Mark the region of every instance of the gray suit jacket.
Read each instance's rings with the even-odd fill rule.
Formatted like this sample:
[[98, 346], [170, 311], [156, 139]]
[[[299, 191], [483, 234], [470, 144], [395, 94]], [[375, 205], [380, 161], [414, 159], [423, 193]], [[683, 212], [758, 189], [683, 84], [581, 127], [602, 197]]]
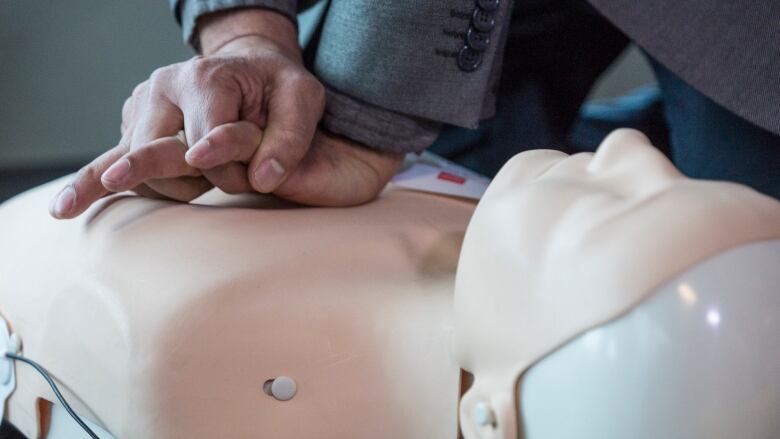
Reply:
[[661, 63], [695, 88], [727, 109], [762, 128], [780, 134], [780, 0], [589, 0], [599, 11]]
[[[390, 1], [330, 0], [320, 26], [312, 69], [329, 90], [327, 107], [323, 123], [328, 128], [374, 147], [387, 150], [418, 151], [432, 143], [442, 123], [472, 128], [494, 113], [496, 83], [501, 71], [503, 48], [511, 14], [512, 0], [394, 0]], [[780, 133], [780, 5], [774, 0], [737, 1], [725, 0], [590, 0], [600, 11], [662, 63], [705, 94], [735, 113], [769, 130]], [[185, 39], [191, 42], [196, 18], [208, 12], [235, 7], [264, 7], [279, 11], [294, 20], [299, 6], [314, 2], [291, 0], [169, 0], [183, 27]]]

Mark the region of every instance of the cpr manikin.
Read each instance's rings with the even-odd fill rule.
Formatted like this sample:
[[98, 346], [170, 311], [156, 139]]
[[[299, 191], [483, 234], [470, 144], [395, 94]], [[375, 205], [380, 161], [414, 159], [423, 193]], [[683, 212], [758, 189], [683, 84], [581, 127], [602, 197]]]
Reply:
[[[459, 260], [461, 241], [475, 205], [468, 201], [390, 188], [374, 203], [348, 209], [304, 209], [261, 197], [234, 198], [213, 192], [195, 206], [119, 195], [105, 200], [74, 222], [51, 221], [45, 214], [48, 201], [63, 183], [54, 182], [9, 201], [0, 208], [0, 312], [21, 340], [23, 354], [44, 364], [54, 374], [77, 412], [102, 430], [101, 438], [361, 438], [457, 439], [459, 421], [466, 438], [569, 437], [549, 429], [567, 422], [584, 438], [610, 414], [579, 412], [582, 408], [614, 410], [622, 401], [597, 391], [648, 385], [639, 378], [648, 375], [653, 386], [664, 387], [651, 372], [608, 356], [612, 339], [618, 355], [631, 346], [647, 363], [679, 351], [682, 330], [670, 330], [661, 346], [632, 336], [635, 315], [647, 315], [680, 325], [699, 321], [700, 306], [724, 335], [740, 311], [726, 295], [717, 305], [695, 275], [727, 285], [708, 271], [692, 275], [679, 293], [676, 277], [756, 242], [766, 265], [779, 258], [770, 240], [780, 237], [780, 204], [739, 185], [685, 180], [639, 135], [624, 131], [610, 137], [595, 156], [540, 151], [521, 154], [503, 169], [476, 210]], [[16, 384], [4, 416], [30, 437], [63, 438], [63, 425], [70, 426], [45, 383], [27, 367], [16, 365]], [[777, 351], [775, 318], [760, 327], [741, 328], [763, 336], [763, 349], [743, 342], [742, 364], [766, 391], [756, 396], [754, 385], [744, 392], [763, 405], [750, 413], [765, 427], [766, 411], [777, 408], [777, 383], [766, 376], [778, 359], [761, 356]], [[757, 321], [779, 305], [740, 283]], [[665, 378], [698, 399], [696, 388], [687, 388], [689, 370], [671, 365]], [[681, 311], [668, 303], [667, 285], [692, 302]], [[461, 367], [474, 374], [474, 382], [461, 401]], [[636, 432], [644, 420], [623, 416], [625, 431]], [[603, 362], [598, 353], [583, 357], [582, 348], [606, 345]], [[712, 380], [726, 379], [728, 370], [707, 369]], [[630, 383], [605, 379], [610, 377], [640, 377]], [[572, 398], [575, 384], [581, 394], [599, 398]], [[716, 352], [726, 341], [710, 341]], [[662, 433], [653, 437], [697, 437]]]
[[780, 433], [780, 203], [737, 184], [685, 179], [639, 132], [622, 130], [609, 135], [596, 154], [566, 155], [548, 150], [519, 154], [502, 169], [480, 202], [467, 231], [459, 262], [454, 299], [457, 357], [462, 367], [474, 375], [474, 383], [461, 400], [460, 421], [465, 438], [539, 439], [558, 438], [775, 438]]

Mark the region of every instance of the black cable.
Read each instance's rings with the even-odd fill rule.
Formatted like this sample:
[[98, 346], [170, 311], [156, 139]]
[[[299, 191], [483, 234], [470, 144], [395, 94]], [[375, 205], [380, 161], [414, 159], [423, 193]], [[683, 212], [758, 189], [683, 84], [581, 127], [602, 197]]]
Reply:
[[92, 439], [100, 439], [84, 422], [73, 410], [66, 401], [48, 372], [38, 363], [25, 357], [9, 352], [4, 355], [11, 359], [23, 362], [31, 366], [40, 373], [51, 387], [57, 398], [64, 407], [68, 413]]

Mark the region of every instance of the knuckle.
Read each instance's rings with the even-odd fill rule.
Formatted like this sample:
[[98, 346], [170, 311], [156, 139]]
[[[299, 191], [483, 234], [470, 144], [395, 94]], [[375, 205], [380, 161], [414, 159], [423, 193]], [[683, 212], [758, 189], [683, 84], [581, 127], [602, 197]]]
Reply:
[[298, 91], [310, 102], [319, 104], [320, 103], [324, 103], [325, 99], [325, 88], [322, 83], [313, 76], [307, 72], [298, 72], [290, 77], [291, 80]]
[[172, 64], [157, 68], [153, 71], [151, 76], [155, 76], [156, 77], [169, 79], [169, 80], [175, 76], [178, 69], [178, 64]]
[[203, 57], [197, 57], [188, 61], [188, 67], [190, 72], [192, 76], [195, 80], [200, 82], [208, 80], [211, 77], [216, 66], [214, 62], [211, 59]]
[[227, 126], [222, 125], [214, 129], [208, 136], [208, 140], [212, 143], [225, 146], [229, 146], [235, 144], [238, 140], [238, 139], [234, 131]]
[[149, 83], [148, 80], [143, 82], [142, 82], [136, 86], [133, 90], [131, 94], [131, 98], [129, 99], [135, 99], [141, 96], [145, 93], [148, 88]]
[[148, 91], [150, 96], [162, 96], [169, 87], [171, 83], [169, 72], [168, 68], [157, 68], [151, 75], [149, 79], [149, 84]]
[[158, 161], [154, 160], [157, 152], [153, 145], [149, 144], [145, 144], [133, 149], [125, 158], [132, 164], [132, 167], [155, 165]]
[[150, 73], [149, 81], [153, 83], [153, 82], [158, 81], [165, 77], [166, 75], [166, 71], [165, 67], [159, 67], [152, 71], [151, 75]]
[[122, 107], [121, 114], [121, 118], [120, 131], [123, 136], [129, 126], [132, 122], [133, 110], [133, 105], [132, 98], [127, 98]]
[[124, 101], [121, 112], [122, 118], [124, 122], [129, 122], [129, 120], [132, 116], [134, 104], [134, 100], [131, 96]]
[[294, 147], [307, 146], [307, 144], [303, 129], [279, 128], [275, 133], [274, 140], [273, 138], [276, 147], [285, 151], [293, 152], [290, 147]]
[[132, 97], [128, 97], [124, 102], [122, 107], [122, 111], [123, 115], [128, 114], [128, 116], [132, 108], [133, 103], [133, 99]]
[[101, 174], [95, 164], [92, 163], [85, 166], [78, 171], [74, 180], [76, 182], [87, 182], [96, 181], [100, 180]]
[[314, 102], [318, 104], [319, 106], [324, 107], [326, 98], [326, 93], [325, 88], [322, 83], [315, 78], [310, 75], [310, 80], [308, 81], [307, 88], [309, 94]]
[[209, 92], [226, 92], [240, 86], [236, 79], [240, 76], [235, 68], [236, 62], [228, 59], [205, 57], [192, 59], [187, 62], [187, 68], [182, 73], [184, 81], [179, 81], [185, 89], [193, 91], [197, 94], [203, 94]]

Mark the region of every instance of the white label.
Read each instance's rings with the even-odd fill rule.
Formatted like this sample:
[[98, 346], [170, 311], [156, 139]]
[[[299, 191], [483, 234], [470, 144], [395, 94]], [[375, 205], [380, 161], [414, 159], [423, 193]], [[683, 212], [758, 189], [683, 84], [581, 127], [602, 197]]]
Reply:
[[473, 199], [480, 199], [492, 180], [484, 176], [429, 152], [425, 152], [421, 155], [413, 154], [408, 154], [402, 169], [391, 181], [394, 185], [408, 189]]

